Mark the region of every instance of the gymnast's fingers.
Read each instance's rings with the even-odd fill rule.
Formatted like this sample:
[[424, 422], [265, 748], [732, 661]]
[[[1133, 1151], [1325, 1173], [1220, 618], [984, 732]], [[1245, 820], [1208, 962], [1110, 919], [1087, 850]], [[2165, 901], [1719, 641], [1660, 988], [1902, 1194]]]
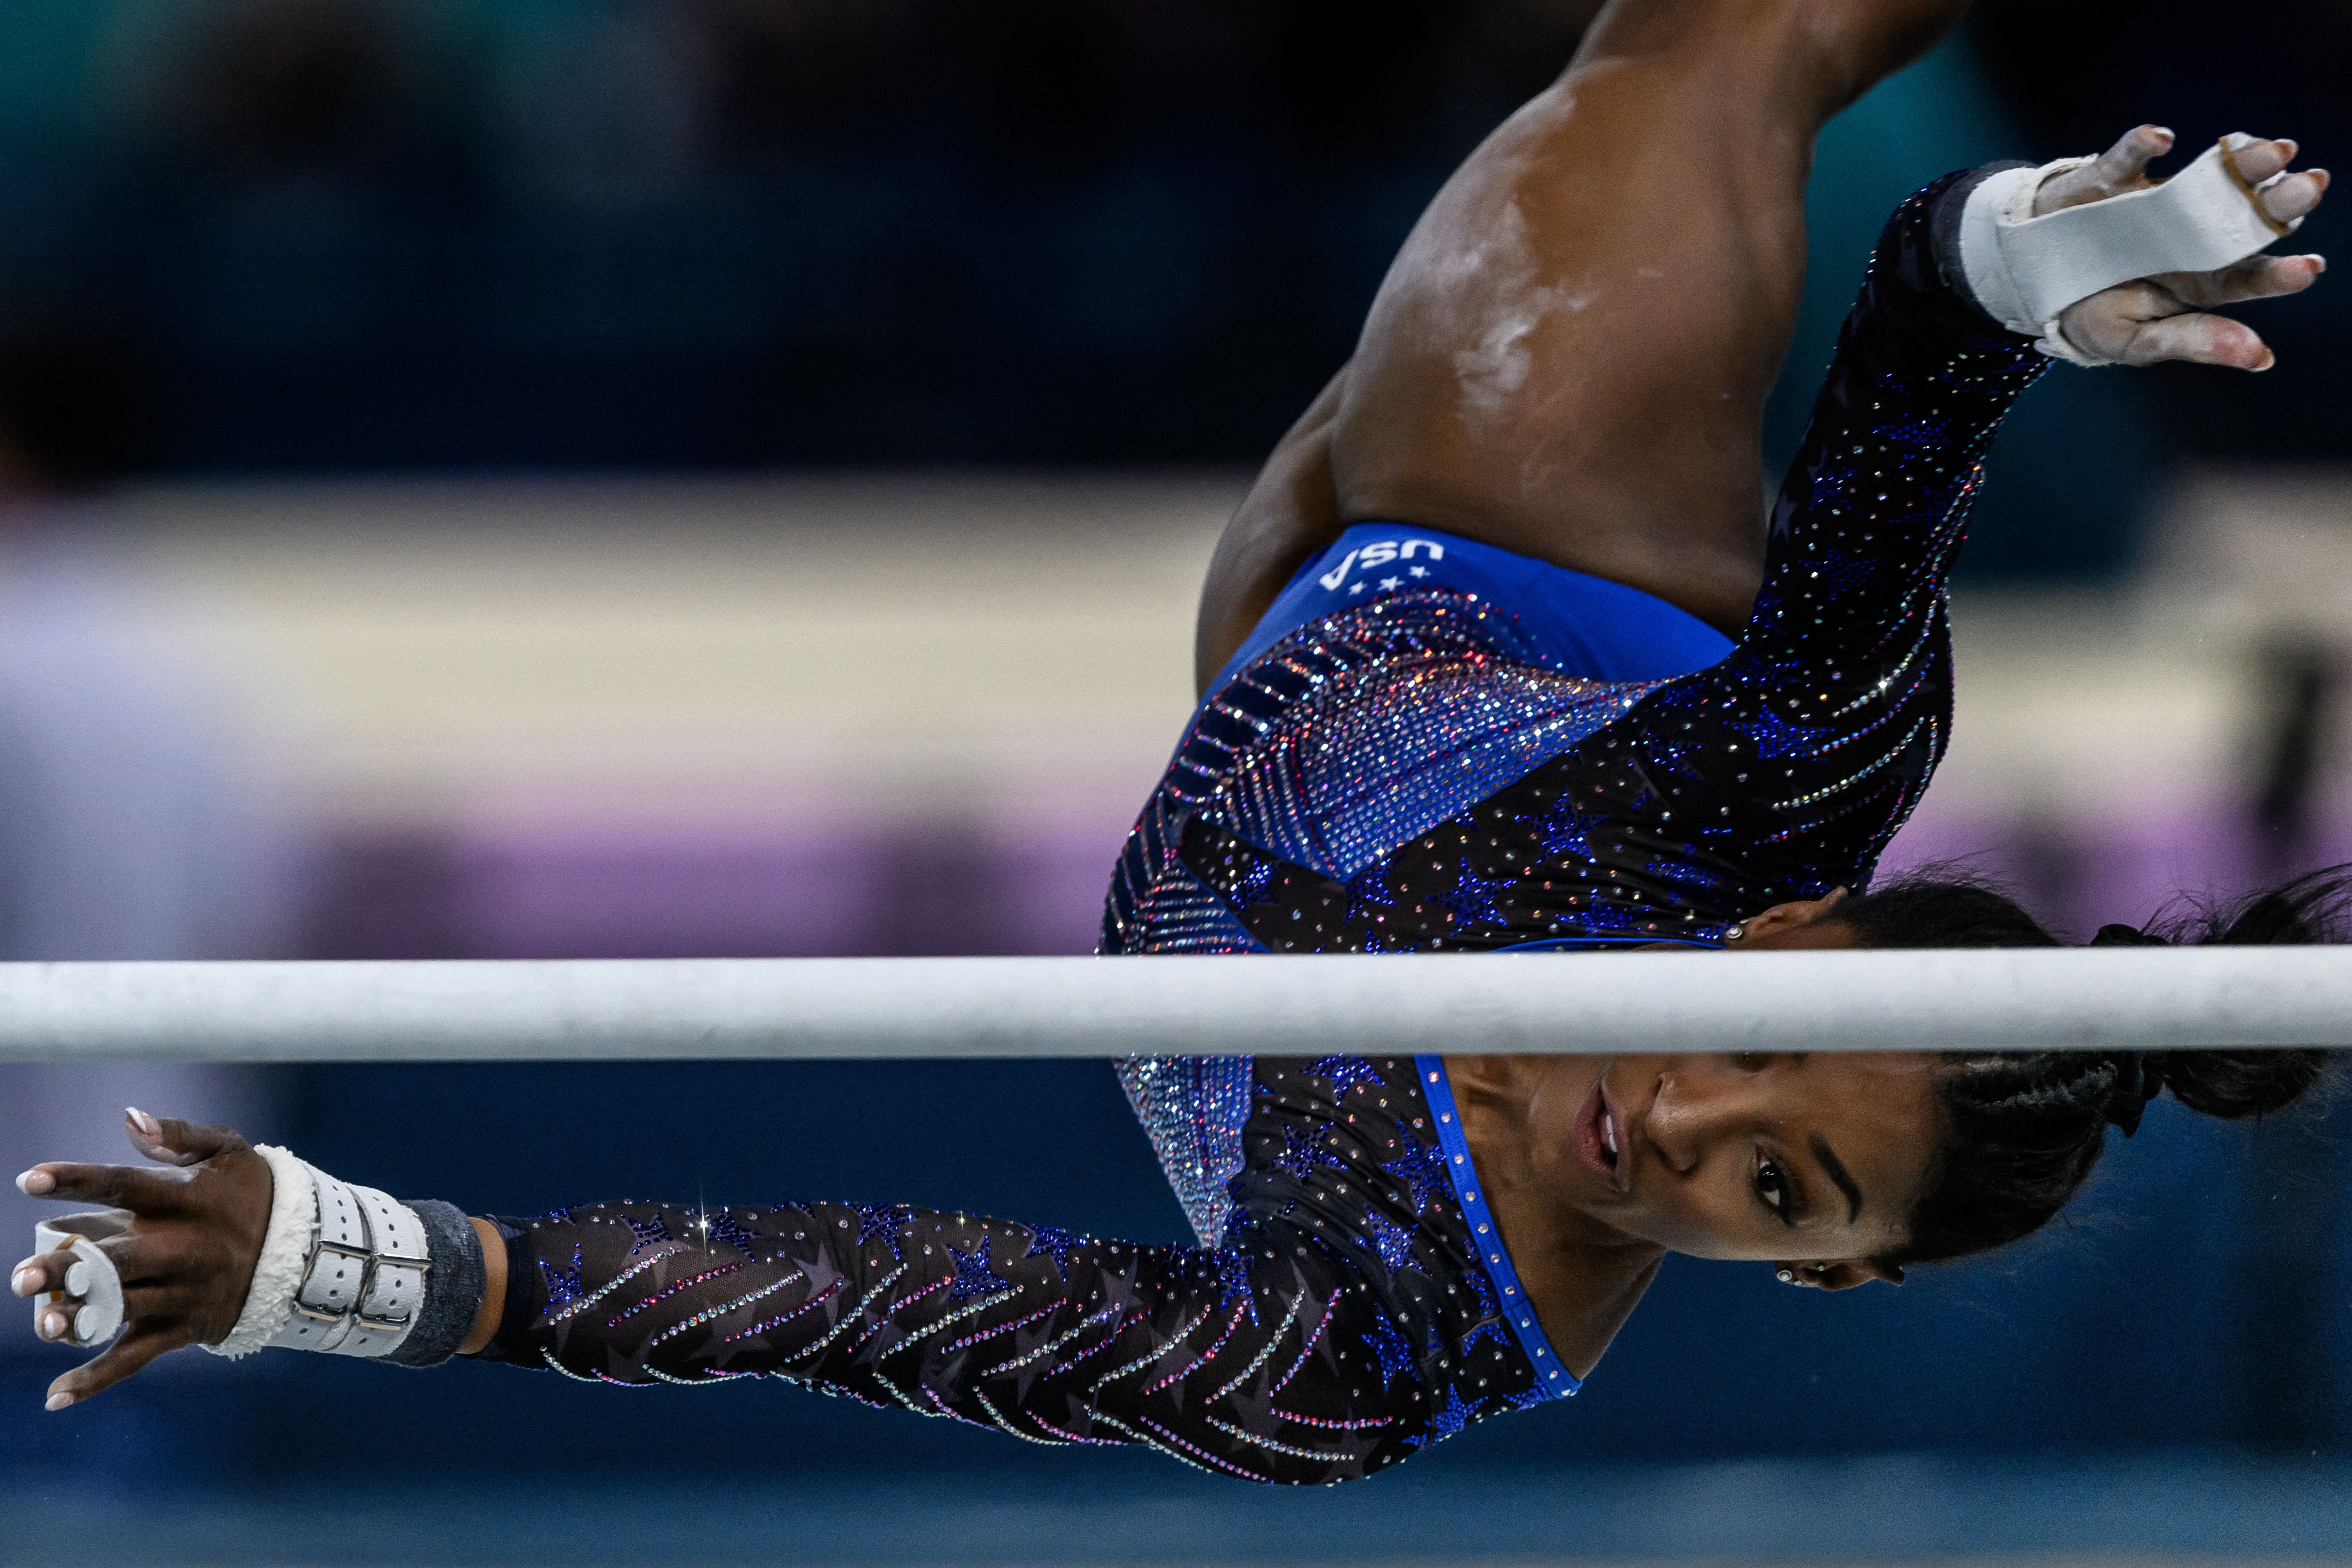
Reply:
[[2150, 183], [2146, 173], [2148, 162], [2171, 151], [2175, 134], [2167, 128], [2143, 124], [2125, 133], [2109, 150], [2089, 163], [2044, 180], [2035, 197], [2033, 210], [2037, 216], [2142, 188]]
[[2257, 199], [2265, 213], [2277, 223], [2290, 223], [2307, 214], [2318, 205], [2332, 178], [2327, 170], [2316, 169], [2273, 176], [2258, 189]]
[[54, 1412], [81, 1402], [139, 1372], [162, 1354], [192, 1342], [192, 1331], [183, 1324], [167, 1327], [133, 1327], [99, 1356], [52, 1381], [45, 1408]]
[[37, 1254], [19, 1262], [11, 1271], [10, 1289], [19, 1298], [32, 1297], [63, 1289], [67, 1272], [75, 1260], [69, 1251], [58, 1250]]
[[2282, 173], [2299, 152], [2299, 144], [2290, 139], [2262, 139], [2244, 137], [2240, 133], [2230, 138], [2226, 155], [2240, 177], [2252, 184], [2259, 185]]
[[2258, 256], [2213, 272], [2169, 274], [2158, 281], [2186, 303], [2200, 308], [2211, 308], [2293, 294], [2311, 287], [2326, 269], [2326, 259], [2315, 254], [2285, 257]]
[[16, 1178], [17, 1188], [28, 1196], [89, 1201], [141, 1214], [161, 1214], [173, 1209], [191, 1173], [184, 1171], [156, 1172], [131, 1166], [51, 1162], [34, 1166]]
[[2188, 312], [2145, 322], [2133, 336], [2121, 357], [2122, 363], [2140, 366], [2171, 360], [2212, 364], [2252, 371], [2268, 370], [2275, 362], [2273, 353], [2251, 327], [2226, 317], [2200, 312]]
[[134, 1108], [125, 1109], [125, 1129], [132, 1146], [147, 1158], [164, 1164], [191, 1165], [227, 1152], [250, 1147], [242, 1136], [228, 1127], [197, 1124], [173, 1118], [157, 1118]]

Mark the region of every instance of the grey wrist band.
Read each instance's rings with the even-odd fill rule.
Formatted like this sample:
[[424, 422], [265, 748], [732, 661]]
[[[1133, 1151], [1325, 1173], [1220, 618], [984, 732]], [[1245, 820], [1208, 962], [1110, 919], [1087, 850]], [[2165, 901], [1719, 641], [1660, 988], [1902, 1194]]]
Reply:
[[474, 1326], [487, 1287], [486, 1265], [479, 1238], [468, 1217], [459, 1208], [441, 1201], [405, 1201], [423, 1224], [431, 1266], [426, 1274], [425, 1296], [412, 1329], [398, 1348], [381, 1359], [388, 1364], [418, 1367], [436, 1365], [455, 1355]]
[[1939, 196], [1931, 222], [1931, 244], [1939, 276], [1946, 288], [1971, 309], [1988, 329], [2008, 331], [1978, 300], [1970, 285], [1961, 253], [1962, 220], [1969, 200], [1991, 176], [2033, 166], [2021, 160], [2002, 160], [1985, 164], [1958, 181]]

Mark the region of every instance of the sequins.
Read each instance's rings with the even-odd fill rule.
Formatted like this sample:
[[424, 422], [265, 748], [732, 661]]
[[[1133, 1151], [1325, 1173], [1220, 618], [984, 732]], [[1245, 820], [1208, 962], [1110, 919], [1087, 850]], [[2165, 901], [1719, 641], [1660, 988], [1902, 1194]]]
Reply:
[[609, 1320], [606, 1326], [612, 1328], [642, 1311], [648, 1310], [682, 1292], [694, 1289], [706, 1282], [738, 1271], [745, 1266], [739, 1263], [727, 1265], [685, 1277], [656, 1291]]
[[[1160, 924], [1130, 879], [1114, 887], [1104, 952], [1234, 951], [1231, 921], [1261, 950], [1291, 952], [1465, 951], [1664, 935], [1702, 943], [1770, 904], [1842, 886], [1861, 888], [1926, 788], [1949, 737], [1950, 664], [1944, 586], [1995, 427], [2048, 362], [2021, 339], [1988, 333], [1937, 283], [1927, 247], [1934, 186], [1896, 213], [1772, 517], [1764, 582], [1739, 647], [1715, 667], [1661, 684], [1579, 680], [1502, 606], [1433, 583], [1312, 622], [1243, 669], [1197, 716], [1129, 846], [1167, 887], [1189, 871], [1182, 930]], [[1226, 919], [1200, 910], [1193, 883], [1219, 895]]]
[[[1935, 285], [1923, 197], [1896, 216], [1773, 522], [1768, 579], [1741, 647], [1712, 668], [1664, 683], [1591, 681], [1571, 674], [1495, 601], [1422, 577], [1287, 637], [1205, 703], [1123, 850], [1105, 916], [1104, 952], [1448, 951], [1664, 941], [1706, 943], [1759, 907], [1861, 881], [1932, 772], [1946, 733], [1950, 681], [1941, 587], [1994, 422], [2042, 363], [2021, 342], [1981, 338]], [[1460, 1184], [1442, 1143], [1460, 1129], [1406, 1058], [1146, 1058], [1118, 1071], [1201, 1245], [1146, 1247], [896, 1205], [780, 1205], [758, 1222], [646, 1204], [561, 1211], [526, 1232], [545, 1303], [538, 1320], [495, 1349], [583, 1380], [639, 1386], [768, 1378], [1044, 1443], [1144, 1445], [1212, 1475], [1319, 1484], [1370, 1474], [1486, 1416], [1531, 1407], [1573, 1383], [1542, 1337], [1463, 1152]], [[588, 1311], [658, 1267], [635, 1307]]]
[[819, 1289], [799, 1306], [773, 1317], [762, 1321], [727, 1337], [725, 1343], [768, 1335], [787, 1326], [807, 1313], [820, 1309], [842, 1289], [844, 1281], [836, 1279]]
[[1196, 1235], [1205, 1247], [1217, 1246], [1233, 1206], [1227, 1186], [1243, 1166], [1242, 1129], [1249, 1115], [1253, 1094], [1252, 1063], [1248, 1057], [1223, 1058], [1127, 1058], [1114, 1064], [1118, 1077]]
[[771, 1281], [754, 1289], [695, 1312], [651, 1337], [647, 1342], [648, 1349], [656, 1347], [670, 1339], [750, 1306], [803, 1281], [795, 1276]]

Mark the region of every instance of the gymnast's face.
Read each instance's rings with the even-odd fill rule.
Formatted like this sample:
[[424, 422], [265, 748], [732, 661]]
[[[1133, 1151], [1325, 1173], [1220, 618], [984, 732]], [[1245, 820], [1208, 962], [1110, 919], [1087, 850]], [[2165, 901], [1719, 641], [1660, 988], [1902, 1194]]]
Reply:
[[1757, 1053], [1547, 1058], [1526, 1105], [1531, 1175], [1553, 1199], [1621, 1237], [1704, 1258], [1772, 1261], [1809, 1282], [1834, 1289], [1891, 1275], [1867, 1260], [1899, 1247], [1924, 1181], [1937, 1128], [1932, 1058], [1916, 1053]]
[[[1525, 1058], [1492, 1069], [1526, 1163], [1511, 1163], [1567, 1227], [1710, 1258], [1772, 1261], [1807, 1284], [1835, 1289], [1900, 1276], [1870, 1261], [1899, 1247], [1939, 1133], [1932, 1055], [1888, 1052]], [[1738, 951], [1859, 946], [1854, 931], [1833, 919], [1840, 894], [1810, 904], [1784, 905], [1748, 921]]]

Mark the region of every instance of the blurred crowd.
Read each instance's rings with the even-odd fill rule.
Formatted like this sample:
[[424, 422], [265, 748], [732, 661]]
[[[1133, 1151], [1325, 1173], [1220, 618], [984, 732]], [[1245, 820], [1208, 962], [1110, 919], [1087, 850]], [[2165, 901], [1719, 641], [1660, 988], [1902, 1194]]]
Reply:
[[[146, 460], [170, 469], [628, 464], [1248, 461], [1260, 454], [1344, 355], [1392, 248], [1454, 162], [1569, 58], [1594, 0], [94, 0], [70, 7], [1, 7], [0, 324], [79, 332], [153, 384]], [[2000, 108], [1966, 157], [2085, 150], [2151, 113], [2196, 139], [2240, 121], [2292, 129], [2324, 160], [2347, 111], [2323, 77], [2352, 26], [2340, 5], [2286, 0], [2278, 26], [2308, 41], [2253, 68], [2184, 44], [2206, 24], [2187, 5], [1993, 0], [1958, 46], [1962, 69]], [[2261, 398], [2200, 403], [2176, 423], [2186, 449], [2315, 453], [2340, 425], [2344, 395], [2295, 353]], [[2326, 303], [2294, 308], [2294, 342], [2337, 342], [2347, 315]], [[1822, 251], [1842, 291], [1859, 258]]]

